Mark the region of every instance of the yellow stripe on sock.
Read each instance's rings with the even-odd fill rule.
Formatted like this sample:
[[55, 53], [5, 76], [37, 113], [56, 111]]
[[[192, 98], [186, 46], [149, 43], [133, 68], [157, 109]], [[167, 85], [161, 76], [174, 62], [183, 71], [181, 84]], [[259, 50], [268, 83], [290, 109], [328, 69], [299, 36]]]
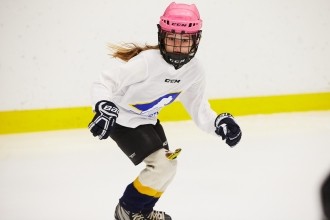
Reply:
[[[325, 93], [297, 94], [270, 96], [248, 97], [239, 98], [217, 99], [209, 100], [212, 108], [218, 113], [225, 112], [229, 112], [236, 116], [259, 114], [266, 114], [288, 112], [315, 111], [322, 110], [330, 110], [330, 92]], [[76, 107], [72, 108], [41, 109], [33, 110], [9, 111], [0, 112], [0, 134], [19, 133], [23, 132], [46, 131], [64, 129], [86, 128], [93, 117], [93, 113], [91, 107]], [[161, 121], [171, 121], [188, 120], [191, 118], [180, 102], [175, 102], [165, 107], [158, 116]]]
[[163, 192], [158, 191], [152, 188], [145, 186], [140, 182], [138, 178], [136, 178], [133, 183], [133, 186], [137, 189], [139, 193], [153, 197], [158, 198], [160, 198]]

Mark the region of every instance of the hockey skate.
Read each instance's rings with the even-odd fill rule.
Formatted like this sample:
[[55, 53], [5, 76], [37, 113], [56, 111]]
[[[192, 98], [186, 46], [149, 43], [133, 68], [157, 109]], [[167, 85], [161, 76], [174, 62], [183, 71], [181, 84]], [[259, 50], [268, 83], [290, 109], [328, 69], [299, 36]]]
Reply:
[[115, 210], [115, 216], [114, 214], [115, 220], [171, 220], [171, 217], [164, 212], [160, 211], [156, 211], [154, 210], [148, 214], [137, 213], [133, 213], [129, 211], [124, 209], [120, 204], [118, 204]]

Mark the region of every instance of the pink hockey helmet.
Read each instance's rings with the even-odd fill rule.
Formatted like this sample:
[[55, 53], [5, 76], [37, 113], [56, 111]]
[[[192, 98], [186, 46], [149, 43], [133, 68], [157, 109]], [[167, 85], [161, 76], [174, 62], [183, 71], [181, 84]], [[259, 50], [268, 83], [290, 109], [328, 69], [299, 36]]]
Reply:
[[201, 30], [202, 24], [202, 20], [200, 19], [200, 15], [198, 10], [195, 4], [187, 5], [189, 4], [178, 4], [174, 2], [172, 2], [166, 9], [164, 13], [160, 18], [159, 26], [165, 31], [179, 33], [195, 33]]
[[[195, 54], [196, 54], [201, 37], [202, 29], [202, 21], [199, 12], [197, 8], [194, 4], [189, 5], [172, 2], [166, 9], [164, 13], [160, 18], [160, 21], [158, 25], [158, 43], [161, 54], [166, 62], [172, 65], [177, 69], [181, 68], [184, 65], [194, 58]], [[175, 45], [167, 43], [174, 39], [182, 39], [183, 35], [187, 36], [190, 42], [190, 46], [183, 45], [183, 43], [180, 45]], [[171, 52], [167, 49], [170, 44], [173, 50]]]

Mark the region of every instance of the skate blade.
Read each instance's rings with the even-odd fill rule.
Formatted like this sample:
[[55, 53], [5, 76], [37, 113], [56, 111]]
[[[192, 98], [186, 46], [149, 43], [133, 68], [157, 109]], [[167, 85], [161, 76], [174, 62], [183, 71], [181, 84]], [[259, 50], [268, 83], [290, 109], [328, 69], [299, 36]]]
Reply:
[[169, 160], [173, 160], [177, 158], [177, 157], [180, 153], [181, 152], [181, 148], [176, 149], [174, 152], [168, 152], [166, 155], [166, 156]]

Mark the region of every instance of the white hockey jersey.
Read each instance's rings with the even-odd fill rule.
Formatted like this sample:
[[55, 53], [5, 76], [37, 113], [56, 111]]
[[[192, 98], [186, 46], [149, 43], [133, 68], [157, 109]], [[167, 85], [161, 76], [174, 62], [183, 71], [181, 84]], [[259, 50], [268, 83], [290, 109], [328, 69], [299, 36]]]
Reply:
[[109, 100], [116, 104], [120, 111], [116, 122], [122, 126], [134, 128], [143, 124], [156, 124], [158, 114], [161, 109], [178, 98], [183, 104], [197, 126], [206, 132], [214, 134], [215, 129], [214, 124], [216, 113], [211, 109], [205, 94], [205, 80], [204, 71], [198, 59], [194, 58], [182, 67], [176, 70], [173, 66], [167, 63], [162, 57], [159, 50], [148, 50], [142, 52], [124, 64], [115, 67], [102, 73], [99, 80], [92, 85], [92, 100], [93, 108], [98, 101], [103, 100]]

